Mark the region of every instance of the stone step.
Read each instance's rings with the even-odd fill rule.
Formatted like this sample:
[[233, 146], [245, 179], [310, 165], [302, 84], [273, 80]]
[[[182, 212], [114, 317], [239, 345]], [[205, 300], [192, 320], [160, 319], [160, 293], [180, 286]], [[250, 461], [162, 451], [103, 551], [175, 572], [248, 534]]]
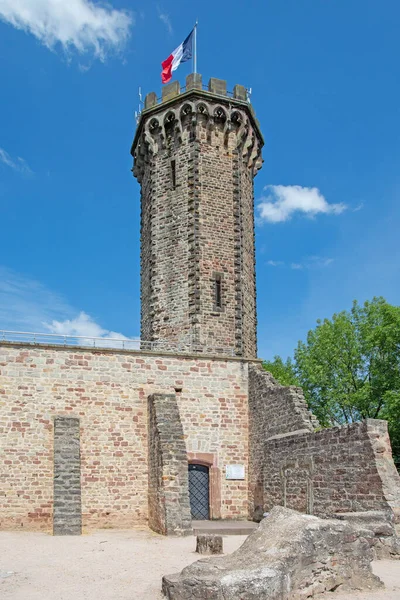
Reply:
[[193, 531], [194, 535], [210, 534], [221, 535], [250, 535], [258, 526], [258, 524], [251, 521], [216, 520], [212, 521], [204, 520], [192, 520]]

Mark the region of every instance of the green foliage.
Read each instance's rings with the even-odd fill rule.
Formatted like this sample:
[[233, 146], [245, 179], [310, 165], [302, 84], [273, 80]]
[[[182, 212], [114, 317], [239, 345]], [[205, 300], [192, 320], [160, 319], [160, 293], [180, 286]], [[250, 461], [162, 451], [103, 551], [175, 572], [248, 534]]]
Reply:
[[266, 371], [270, 372], [277, 381], [282, 384], [286, 386], [293, 385], [299, 386], [300, 382], [296, 374], [295, 366], [289, 357], [284, 364], [283, 360], [279, 356], [275, 356], [273, 361], [263, 361], [263, 367]]
[[294, 354], [294, 363], [289, 359], [284, 363], [280, 357], [275, 357], [274, 361], [264, 363], [264, 367], [274, 375], [279, 382], [285, 385], [293, 384], [302, 386], [310, 407], [323, 426], [329, 426], [351, 422], [366, 418], [384, 418], [388, 420], [393, 450], [396, 462], [400, 463], [400, 307], [388, 304], [383, 298], [374, 298], [371, 302], [367, 302], [362, 306], [355, 301], [350, 311], [346, 311], [333, 315], [332, 319], [317, 321], [317, 327], [308, 333], [306, 342], [299, 342]]

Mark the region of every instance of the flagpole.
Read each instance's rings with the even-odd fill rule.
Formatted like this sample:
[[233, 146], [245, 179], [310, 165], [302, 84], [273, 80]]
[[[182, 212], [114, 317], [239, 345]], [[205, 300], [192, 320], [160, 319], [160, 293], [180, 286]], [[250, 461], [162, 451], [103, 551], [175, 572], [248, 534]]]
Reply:
[[197, 29], [198, 21], [196, 18], [196, 22], [194, 28], [194, 44], [193, 63], [193, 71], [196, 75], [197, 71]]

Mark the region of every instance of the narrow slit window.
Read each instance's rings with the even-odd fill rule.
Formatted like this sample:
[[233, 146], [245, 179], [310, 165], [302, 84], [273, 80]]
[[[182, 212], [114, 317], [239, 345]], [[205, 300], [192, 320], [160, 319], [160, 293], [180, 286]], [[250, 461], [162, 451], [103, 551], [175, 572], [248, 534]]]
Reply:
[[176, 162], [175, 160], [171, 160], [171, 177], [172, 189], [175, 190], [176, 188]]
[[215, 304], [216, 308], [222, 308], [222, 279], [220, 275], [216, 275], [215, 278]]

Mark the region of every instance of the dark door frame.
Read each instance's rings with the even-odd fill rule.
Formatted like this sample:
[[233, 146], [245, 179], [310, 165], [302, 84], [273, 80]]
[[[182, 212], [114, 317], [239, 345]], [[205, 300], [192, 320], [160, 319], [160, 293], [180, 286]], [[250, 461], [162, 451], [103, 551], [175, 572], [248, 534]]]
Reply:
[[221, 473], [219, 468], [217, 465], [217, 455], [210, 453], [199, 453], [189, 452], [187, 456], [188, 458], [188, 464], [198, 464], [209, 468], [209, 511], [210, 519], [221, 519]]

